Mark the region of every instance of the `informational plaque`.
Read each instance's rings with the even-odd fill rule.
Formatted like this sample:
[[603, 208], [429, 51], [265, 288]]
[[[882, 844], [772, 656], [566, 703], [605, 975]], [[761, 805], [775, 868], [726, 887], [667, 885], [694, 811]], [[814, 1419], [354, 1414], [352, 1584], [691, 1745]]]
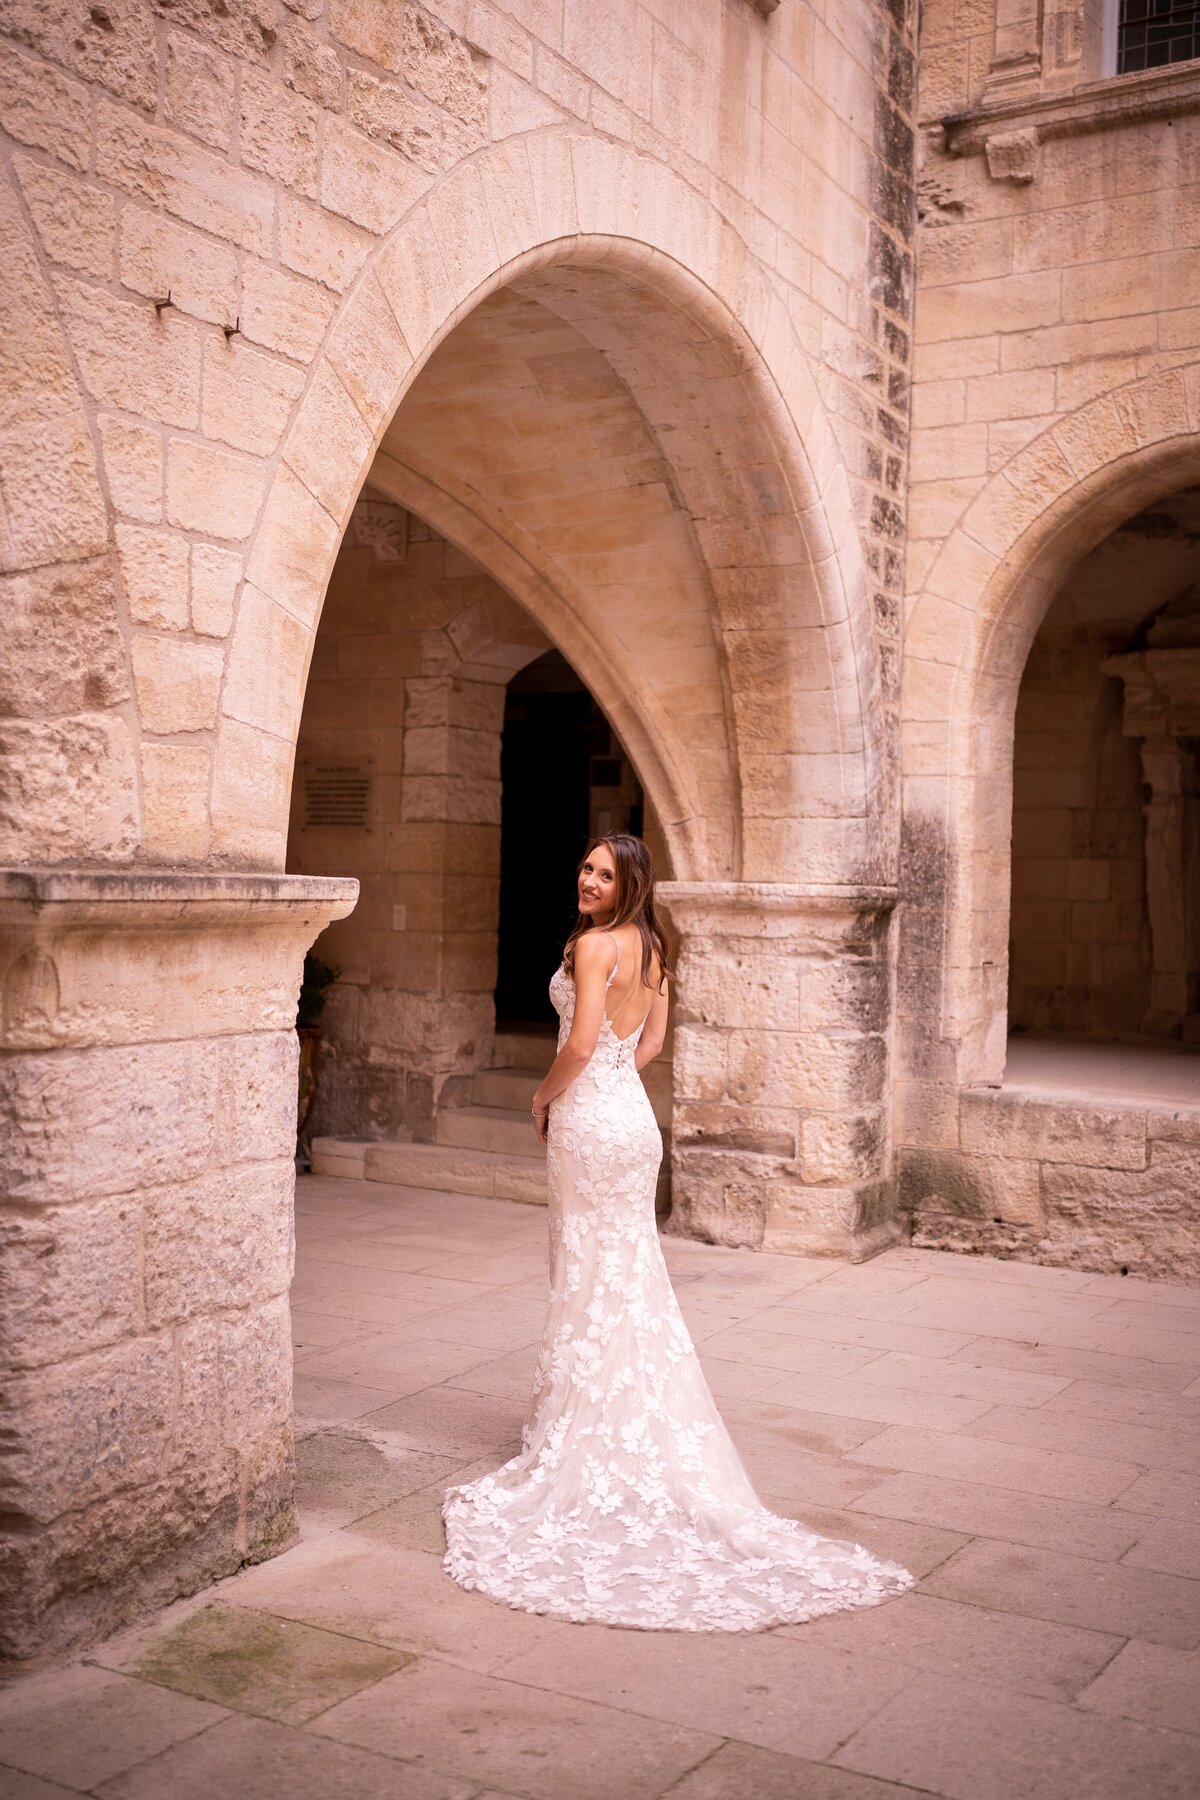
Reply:
[[309, 762], [304, 765], [304, 829], [340, 828], [371, 831], [372, 764], [368, 761], [333, 761]]

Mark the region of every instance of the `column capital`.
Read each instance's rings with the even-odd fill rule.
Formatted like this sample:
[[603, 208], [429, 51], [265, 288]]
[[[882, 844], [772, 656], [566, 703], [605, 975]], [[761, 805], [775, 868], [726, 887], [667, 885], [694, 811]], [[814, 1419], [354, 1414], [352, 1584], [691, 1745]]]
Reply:
[[872, 930], [892, 911], [898, 898], [895, 887], [870, 885], [839, 886], [800, 883], [662, 881], [655, 892], [683, 935], [783, 939], [832, 930], [842, 937]]
[[29, 868], [0, 868], [0, 1046], [25, 1050], [140, 1043], [290, 1027], [293, 1023], [302, 953], [330, 921], [350, 913], [358, 897], [356, 879], [303, 876]]

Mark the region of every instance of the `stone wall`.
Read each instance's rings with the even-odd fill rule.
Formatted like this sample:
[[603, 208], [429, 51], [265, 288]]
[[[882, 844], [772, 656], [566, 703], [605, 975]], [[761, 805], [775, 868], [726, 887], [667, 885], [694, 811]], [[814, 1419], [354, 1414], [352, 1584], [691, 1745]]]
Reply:
[[329, 917], [353, 905], [354, 882], [224, 877], [7, 873], [0, 877], [0, 1101], [6, 1117], [4, 1203], [0, 1213], [0, 1425], [6, 1450], [0, 1501], [0, 1660], [22, 1660], [110, 1628], [113, 1620], [273, 1553], [294, 1536], [289, 1330], [296, 1091], [295, 999], [303, 949]]
[[[389, 502], [369, 498], [359, 506], [331, 582], [307, 688], [293, 787], [289, 863], [297, 872], [354, 874], [361, 886], [354, 915], [323, 933], [316, 954], [342, 971], [324, 1013], [323, 1065], [312, 1132], [428, 1140], [444, 1080], [488, 1065], [494, 1028], [500, 835], [500, 735], [508, 677], [546, 648], [546, 639], [487, 574], [423, 523]], [[340, 766], [370, 782], [370, 797], [362, 826], [320, 824], [320, 773]]]
[[[98, 22], [83, 9], [7, 7], [0, 16], [5, 164], [6, 552], [28, 626], [14, 652], [14, 721], [0, 747], [9, 767], [4, 855], [253, 868], [283, 866], [291, 760], [310, 638], [340, 535], [380, 434], [431, 348], [483, 294], [542, 260], [606, 268], [642, 285], [644, 323], [625, 377], [651, 410], [666, 406], [676, 479], [716, 431], [733, 459], [720, 505], [711, 481], [701, 504], [710, 572], [727, 571], [730, 526], [753, 500], [775, 537], [728, 602], [737, 630], [799, 586], [788, 622], [818, 633], [777, 648], [845, 696], [845, 751], [862, 756], [858, 693], [877, 747], [886, 710], [877, 658], [895, 673], [907, 394], [914, 7], [896, 1], [823, 11], [797, 3], [764, 15], [744, 0], [573, 0], [550, 8], [530, 0], [333, 0], [294, 11], [273, 0], [235, 0], [220, 9], [132, 0]], [[831, 829], [797, 769], [755, 811], [774, 823], [760, 827], [763, 858], [887, 859], [886, 765], [877, 755], [874, 782], [847, 795], [845, 818], [879, 815], [871, 832]], [[694, 329], [655, 330], [644, 297], [654, 287], [678, 320], [693, 312]], [[672, 372], [708, 359], [708, 383], [684, 393]], [[829, 750], [819, 738], [788, 746], [795, 755]]]
[[[1196, 481], [1200, 465], [1200, 316], [1189, 299], [1200, 264], [1200, 216], [1192, 200], [1200, 137], [1200, 74], [1195, 63], [1103, 81], [1099, 16], [1090, 5], [959, 7], [931, 0], [922, 21], [917, 279], [902, 736], [903, 834], [897, 1035], [897, 1126], [906, 1200], [929, 1240], [974, 1248], [1003, 1243], [1011, 1221], [1018, 1253], [1093, 1267], [1112, 1266], [1102, 1236], [1068, 1207], [1052, 1227], [1039, 1156], [1008, 1135], [991, 1168], [980, 1164], [970, 1118], [1003, 1098], [1008, 1015], [1014, 724], [1045, 726], [1058, 699], [1058, 729], [1084, 705], [1078, 677], [1055, 682], [1039, 655], [1019, 710], [1018, 695], [1032, 645], [1056, 598], [1114, 529]], [[1097, 1158], [1078, 1179], [1125, 1248], [1125, 1265], [1161, 1272], [1173, 1254], [1158, 1227], [1148, 1151], [1133, 1171]], [[1020, 894], [1012, 932], [1029, 919], [1037, 795], [1080, 786], [1062, 762], [1077, 749], [1064, 741], [1031, 758], [1027, 732], [1017, 781]], [[1043, 896], [1105, 939], [1113, 982], [1134, 981], [1133, 873], [1116, 874], [1117, 899]], [[1051, 1002], [1043, 979], [1074, 957], [1092, 972], [1095, 952], [1061, 947], [1062, 917], [1045, 912], [1038, 925], [1059, 935], [1045, 966], [1031, 970], [1025, 930], [1015, 971], [1019, 1007], [1040, 1023], [1082, 1023], [1070, 994]], [[1077, 871], [1053, 859], [1069, 884], [1115, 878], [1092, 836]], [[1094, 783], [1085, 809], [1101, 839], [1105, 828]], [[1130, 775], [1129, 749], [1109, 739], [1110, 763]], [[1132, 630], [1133, 593], [1118, 602]], [[1134, 1006], [1131, 985], [1114, 1009]]]

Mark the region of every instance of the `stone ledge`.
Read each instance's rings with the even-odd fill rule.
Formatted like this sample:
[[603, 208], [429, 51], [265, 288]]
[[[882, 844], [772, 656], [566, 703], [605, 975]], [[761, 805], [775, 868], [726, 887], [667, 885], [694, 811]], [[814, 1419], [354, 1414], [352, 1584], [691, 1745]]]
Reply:
[[715, 882], [661, 881], [656, 890], [665, 909], [691, 934], [751, 937], [785, 937], [793, 935], [798, 922], [874, 926], [895, 908], [898, 889], [882, 885], [832, 885], [809, 883]]
[[59, 923], [173, 925], [182, 922], [227, 924], [245, 920], [291, 917], [310, 909], [324, 921], [348, 915], [358, 899], [359, 883], [355, 878], [297, 875], [211, 874], [149, 871], [0, 868], [0, 923], [28, 925], [49, 914]]
[[1200, 110], [1200, 69], [1193, 63], [1087, 83], [1066, 94], [1024, 96], [951, 115], [929, 122], [942, 128], [945, 153], [956, 157], [986, 150], [988, 140], [997, 132], [1006, 133], [1026, 127], [1036, 132], [1039, 141], [1088, 134], [1126, 124], [1141, 124]]

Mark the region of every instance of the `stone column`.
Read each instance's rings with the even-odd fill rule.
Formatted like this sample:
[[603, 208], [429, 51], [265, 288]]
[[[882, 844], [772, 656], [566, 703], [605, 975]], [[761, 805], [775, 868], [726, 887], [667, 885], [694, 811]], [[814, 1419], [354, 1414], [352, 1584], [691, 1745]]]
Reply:
[[664, 883], [658, 889], [678, 935], [671, 1229], [717, 1243], [864, 1260], [899, 1237], [887, 1106], [892, 973], [889, 921], [896, 895], [891, 890], [754, 883]]
[[282, 1548], [294, 1535], [289, 1328], [296, 1095], [295, 1009], [304, 951], [323, 926], [353, 908], [357, 883], [313, 878], [10, 870], [0, 872], [0, 1123], [6, 1149], [0, 1207], [3, 1470], [0, 1474], [0, 1656], [17, 1662], [101, 1634], [138, 1609], [163, 1602]]
[[1155, 1036], [1180, 1036], [1194, 1042], [1200, 1030], [1196, 999], [1200, 981], [1200, 792], [1196, 746], [1200, 739], [1200, 647], [1182, 646], [1151, 649], [1107, 658], [1101, 667], [1124, 682], [1123, 734], [1140, 738], [1144, 791], [1146, 894], [1152, 958], [1151, 989], [1143, 1029]]

